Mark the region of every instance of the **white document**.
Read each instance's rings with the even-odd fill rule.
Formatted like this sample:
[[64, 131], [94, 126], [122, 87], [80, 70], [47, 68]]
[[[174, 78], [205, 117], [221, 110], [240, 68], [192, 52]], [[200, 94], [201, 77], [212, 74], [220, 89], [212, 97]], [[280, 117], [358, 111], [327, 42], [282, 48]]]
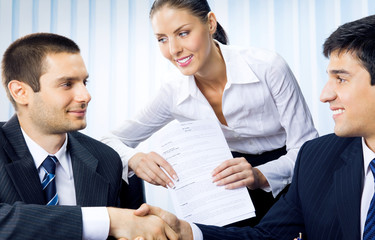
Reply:
[[153, 149], [167, 160], [172, 166], [177, 173], [179, 181], [175, 182], [175, 188], [169, 190], [178, 217], [187, 221], [192, 222], [210, 225], [222, 226], [255, 216], [255, 210], [252, 202], [246, 187], [233, 190], [228, 190], [221, 186], [216, 186], [212, 181], [212, 171], [224, 161], [233, 158], [220, 127], [217, 122], [210, 120], [199, 120], [201, 121], [179, 122], [170, 124], [159, 136], [158, 142], [159, 146]]

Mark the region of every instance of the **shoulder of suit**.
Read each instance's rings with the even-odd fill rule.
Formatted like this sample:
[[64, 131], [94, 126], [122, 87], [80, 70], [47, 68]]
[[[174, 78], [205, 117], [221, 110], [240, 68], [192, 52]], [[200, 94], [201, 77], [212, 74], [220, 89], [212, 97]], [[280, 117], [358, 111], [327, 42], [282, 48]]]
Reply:
[[353, 141], [360, 140], [360, 137], [340, 137], [336, 135], [333, 133], [325, 135], [324, 135], [314, 139], [308, 141], [303, 145], [310, 146], [316, 146], [327, 145], [331, 147], [334, 147], [334, 145], [347, 145], [353, 142]]
[[83, 146], [91, 151], [95, 151], [104, 152], [107, 154], [110, 152], [117, 154], [117, 152], [112, 148], [102, 142], [91, 137], [85, 134], [81, 133], [77, 131], [73, 131], [75, 132], [71, 132], [67, 134], [71, 137], [72, 137], [79, 142]]
[[5, 138], [2, 127], [3, 127], [3, 125], [7, 122], [0, 122], [0, 140], [5, 139]]

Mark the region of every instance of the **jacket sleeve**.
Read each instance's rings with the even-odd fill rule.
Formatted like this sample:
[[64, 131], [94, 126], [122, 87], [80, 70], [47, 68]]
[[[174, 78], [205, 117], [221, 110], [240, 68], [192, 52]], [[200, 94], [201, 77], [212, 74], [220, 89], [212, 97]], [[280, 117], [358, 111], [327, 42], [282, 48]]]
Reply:
[[0, 203], [0, 239], [10, 239], [14, 240], [21, 239], [37, 239], [41, 240], [56, 239], [73, 239], [82, 240], [82, 217], [81, 208], [76, 206], [50, 206], [31, 204], [25, 204], [17, 201], [16, 203], [11, 205], [9, 204]]

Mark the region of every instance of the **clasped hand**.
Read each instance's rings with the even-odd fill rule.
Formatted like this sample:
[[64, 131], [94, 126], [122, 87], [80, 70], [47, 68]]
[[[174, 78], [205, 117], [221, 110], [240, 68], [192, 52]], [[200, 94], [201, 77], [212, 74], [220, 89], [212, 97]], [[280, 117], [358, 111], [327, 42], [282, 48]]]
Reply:
[[[139, 216], [156, 216], [162, 219], [170, 226], [177, 235], [179, 240], [193, 240], [193, 233], [190, 224], [187, 222], [179, 219], [174, 215], [160, 208], [148, 205], [149, 204], [143, 204], [140, 208], [134, 211], [134, 215]], [[144, 236], [139, 236], [135, 239], [138, 240], [148, 240], [148, 238], [144, 238]]]
[[143, 214], [145, 210], [140, 211], [139, 217], [134, 214], [134, 210], [109, 207], [107, 208], [110, 220], [110, 228], [109, 235], [122, 240], [128, 239], [130, 240], [135, 239], [139, 236], [142, 236], [142, 239], [146, 240], [175, 240], [179, 239], [179, 235], [163, 220], [159, 217], [155, 215], [151, 215]]

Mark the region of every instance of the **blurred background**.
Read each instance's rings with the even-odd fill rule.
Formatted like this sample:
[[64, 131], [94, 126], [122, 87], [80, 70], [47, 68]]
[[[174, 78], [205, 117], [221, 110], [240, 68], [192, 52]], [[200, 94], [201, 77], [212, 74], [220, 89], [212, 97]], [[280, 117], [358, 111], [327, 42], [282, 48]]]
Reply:
[[[161, 55], [151, 27], [148, 14], [154, 0], [0, 0], [0, 51], [2, 55], [11, 42], [24, 35], [36, 32], [50, 32], [63, 35], [72, 39], [78, 44], [90, 75], [88, 87], [92, 97], [88, 111], [88, 126], [83, 132], [98, 139], [126, 119], [131, 117], [149, 101], [163, 82], [163, 76], [169, 71], [175, 71], [174, 67]], [[375, 0], [208, 0], [212, 10], [216, 15], [217, 19], [227, 32], [231, 45], [250, 46], [264, 48], [276, 51], [288, 62], [298, 81], [307, 102], [320, 135], [324, 135], [333, 131], [333, 121], [327, 105], [319, 102], [319, 95], [326, 81], [326, 68], [328, 61], [322, 54], [322, 45], [326, 38], [341, 24], [375, 13]], [[174, 212], [166, 189], [145, 184], [147, 202]], [[6, 121], [13, 115], [14, 111], [2, 87], [0, 91], [0, 121]]]

